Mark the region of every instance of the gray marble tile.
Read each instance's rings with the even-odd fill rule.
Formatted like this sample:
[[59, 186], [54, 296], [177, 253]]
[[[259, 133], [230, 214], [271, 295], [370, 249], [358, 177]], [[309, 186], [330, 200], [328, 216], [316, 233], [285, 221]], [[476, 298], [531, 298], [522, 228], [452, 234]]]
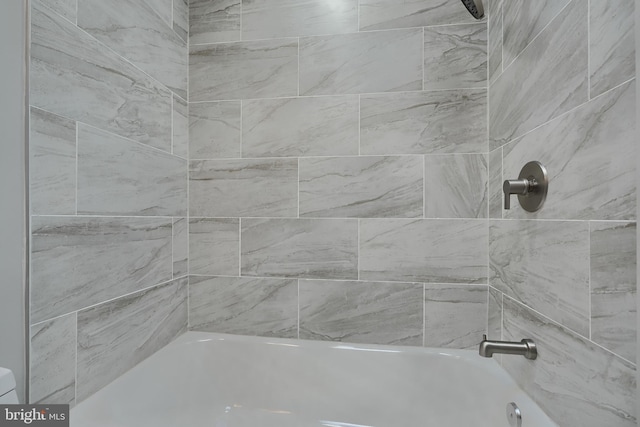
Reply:
[[487, 333], [486, 328], [488, 293], [486, 285], [456, 285], [426, 284], [425, 289], [425, 330], [424, 345], [428, 347], [468, 349], [475, 349], [482, 340], [482, 335]]
[[189, 39], [189, 0], [173, 0], [173, 20], [172, 27], [175, 33], [186, 43]]
[[242, 110], [243, 132], [242, 139], [243, 157], [279, 157], [349, 155], [358, 155], [359, 121], [359, 110], [358, 97], [354, 95], [334, 96], [255, 100], [243, 101]]
[[635, 121], [635, 82], [631, 82], [599, 97], [563, 116], [531, 132], [520, 139], [504, 147], [504, 177], [510, 179], [517, 177], [522, 166], [530, 160], [538, 160], [545, 165], [549, 173], [550, 187], [544, 207], [539, 211], [532, 214], [525, 211], [518, 205], [512, 204], [512, 209], [504, 212], [505, 218], [590, 219], [617, 220], [633, 220], [636, 215], [636, 172], [635, 149], [637, 142], [633, 127], [628, 125]]
[[172, 153], [177, 156], [187, 159], [189, 154], [189, 107], [187, 102], [176, 96], [174, 96], [173, 103], [173, 121], [172, 130], [173, 134], [172, 147]]
[[242, 39], [244, 40], [331, 34], [353, 33], [358, 31], [358, 0], [337, 0], [330, 2], [323, 0], [242, 0]]
[[192, 218], [189, 221], [189, 260], [190, 274], [237, 276], [239, 272], [239, 264], [240, 230], [239, 219]]
[[111, 301], [78, 313], [77, 364], [77, 396], [78, 402], [85, 399], [163, 347], [187, 329], [187, 278], [184, 278]]
[[589, 241], [588, 222], [543, 221], [514, 221], [492, 220], [490, 224], [490, 285], [509, 296], [525, 303], [532, 308], [584, 336], [589, 337]]
[[344, 219], [242, 219], [241, 253], [242, 276], [253, 276], [314, 278], [337, 279], [356, 279], [358, 258], [358, 220]]
[[510, 299], [505, 298], [504, 313], [504, 332], [506, 340], [534, 339], [538, 347], [538, 357], [534, 362], [521, 357], [503, 357], [503, 366], [516, 380], [520, 386], [558, 425], [594, 427], [610, 426], [631, 427], [636, 426], [636, 371], [634, 365], [619, 358], [582, 337], [578, 336]]
[[539, 0], [535, 1], [525, 0], [509, 0], [503, 2], [504, 6], [503, 12], [504, 26], [504, 43], [503, 47], [504, 63], [505, 69], [559, 13], [571, 0]]
[[590, 222], [590, 265], [591, 295], [591, 339], [617, 354], [635, 363], [636, 359], [636, 318], [637, 314], [636, 301], [636, 223]]
[[286, 217], [297, 216], [298, 167], [296, 159], [266, 159], [264, 160], [213, 160], [191, 161], [189, 183], [190, 214], [194, 216], [219, 217]]
[[187, 81], [188, 51], [186, 43], [173, 31], [171, 27], [146, 4], [137, 0], [83, 0], [78, 2], [78, 26], [130, 61], [135, 65], [159, 81], [184, 99], [187, 99]]
[[241, 40], [241, 0], [190, 0], [189, 5], [189, 37], [191, 45], [197, 44], [236, 41]]
[[289, 338], [298, 338], [298, 285], [296, 279], [278, 279], [227, 277], [201, 277], [191, 276], [189, 285], [190, 307], [190, 330], [247, 335], [252, 335]]
[[402, 218], [423, 217], [423, 168], [421, 156], [399, 156], [395, 157], [385, 156], [358, 157], [300, 158], [299, 163], [299, 213], [301, 217], [398, 217]]
[[424, 191], [425, 217], [430, 218], [486, 218], [488, 206], [488, 173], [487, 156], [483, 154], [458, 154], [454, 155], [436, 155], [424, 157], [425, 185]]
[[159, 15], [166, 24], [166, 25], [171, 26], [172, 24], [172, 10], [173, 6], [172, 4], [173, 0], [140, 0], [140, 3], [144, 3], [148, 7], [149, 7], [155, 11], [157, 15]]
[[307, 339], [375, 344], [410, 345], [418, 346], [422, 345], [423, 323], [423, 285], [416, 283], [395, 283], [346, 281], [300, 280], [300, 339]]
[[72, 313], [68, 315], [30, 327], [30, 380], [29, 401], [33, 403], [54, 404], [75, 404], [76, 366], [76, 314]]
[[488, 77], [490, 85], [502, 73], [503, 63], [503, 0], [489, 0], [485, 9], [488, 16], [488, 66]]
[[453, 24], [476, 22], [474, 18], [461, 6], [459, 1], [451, 0], [360, 0], [359, 9], [359, 20], [360, 30], [388, 29]]
[[189, 78], [190, 102], [206, 101], [295, 96], [298, 94], [298, 41], [294, 39], [275, 39], [271, 40], [192, 46], [190, 54]]
[[487, 333], [488, 339], [495, 340], [502, 340], [502, 326], [503, 304], [503, 294], [494, 288], [489, 286], [488, 303], [488, 320]]
[[502, 166], [503, 154], [502, 147], [493, 151], [489, 155], [489, 179], [488, 183], [489, 201], [489, 217], [493, 219], [501, 219], [504, 202], [504, 199], [502, 187], [504, 179], [503, 180]]
[[31, 280], [31, 321], [36, 323], [163, 282], [171, 279], [171, 219], [143, 218], [63, 217], [32, 217], [31, 254], [32, 273]]
[[421, 62], [422, 36], [422, 29], [403, 30], [359, 33], [340, 35], [301, 38], [299, 42], [299, 90], [301, 95], [318, 95], [375, 92], [390, 92], [422, 89], [422, 66]]
[[78, 213], [83, 214], [151, 216], [149, 215], [184, 216], [187, 211], [187, 161], [175, 156], [80, 123], [78, 127], [78, 186], [77, 193]]
[[590, 2], [589, 20], [590, 26], [590, 38], [589, 42], [590, 50], [590, 94], [592, 98], [634, 77], [635, 73], [634, 10], [638, 5], [634, 5], [634, 0], [599, 0]]
[[29, 155], [30, 169], [30, 206], [32, 214], [75, 214], [76, 210], [76, 126], [75, 122], [35, 108], [30, 108], [30, 126]]
[[360, 279], [371, 280], [414, 281], [433, 283], [470, 283], [487, 284], [487, 222], [479, 220], [460, 220], [362, 219], [360, 223], [360, 252], [359, 259]]
[[361, 154], [385, 155], [402, 154], [483, 153], [487, 151], [487, 93], [485, 89], [463, 90], [371, 95], [361, 95], [361, 117], [360, 121], [361, 135]]
[[588, 79], [587, 2], [583, 0], [575, 0], [561, 12], [522, 53], [492, 84], [489, 99], [490, 151], [587, 101], [588, 97]]
[[487, 27], [486, 23], [475, 24], [431, 27], [424, 28], [424, 90], [487, 87]]
[[189, 103], [189, 141], [190, 159], [241, 158], [241, 101], [236, 101], [222, 102]]
[[187, 218], [174, 218], [172, 228], [172, 249], [173, 271], [173, 277], [176, 278], [184, 276], [188, 273], [189, 240], [188, 236], [189, 230]]
[[68, 118], [99, 127], [129, 138], [169, 151], [171, 143], [171, 93], [160, 84], [66, 20], [34, 6], [31, 18], [31, 40], [30, 103], [34, 106]]
[[47, 7], [53, 11], [67, 19], [73, 23], [76, 23], [77, 13], [76, 4], [77, 0], [31, 0], [32, 4], [40, 9], [43, 5]]

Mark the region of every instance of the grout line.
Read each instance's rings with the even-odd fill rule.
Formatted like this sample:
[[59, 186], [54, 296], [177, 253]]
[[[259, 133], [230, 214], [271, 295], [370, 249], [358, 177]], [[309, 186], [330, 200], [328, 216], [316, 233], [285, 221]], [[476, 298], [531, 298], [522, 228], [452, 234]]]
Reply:
[[[501, 56], [500, 60], [501, 70], [500, 75], [502, 75], [504, 71], [504, 17], [504, 4], [503, 2], [500, 6], [501, 24]], [[496, 78], [494, 81], [499, 77], [500, 76], [496, 76]], [[497, 1], [495, 0], [489, 0], [492, 1]]]
[[77, 120], [75, 123], [76, 138], [75, 151], [75, 216], [79, 215], [78, 214], [78, 192], [79, 172], [78, 174], [79, 166], [79, 138], [78, 136], [79, 132], [79, 128]]
[[427, 187], [426, 176], [426, 156], [422, 156], [422, 182], [423, 186], [422, 191], [422, 197], [423, 201], [422, 206], [422, 218], [426, 218], [426, 191]]
[[175, 247], [174, 241], [175, 225], [175, 218], [172, 217], [171, 220], [171, 266], [172, 278], [175, 277], [175, 273], [174, 269], [175, 261], [174, 253]]
[[422, 73], [422, 89], [424, 92], [425, 88], [425, 29], [423, 26], [422, 31], [422, 40], [421, 51], [422, 59], [421, 63]]
[[297, 339], [300, 339], [300, 280], [297, 280], [297, 330]]
[[174, 98], [172, 95], [171, 100], [171, 115], [170, 128], [171, 154], [173, 155], [175, 150], [174, 125], [174, 112], [175, 108], [174, 103]]
[[588, 267], [588, 314], [589, 312], [588, 319], [589, 328], [588, 337], [592, 341], [592, 295], [591, 272], [591, 252], [592, 254], [591, 247], [591, 221], [588, 221], [588, 254], [589, 258]]
[[357, 222], [357, 257], [356, 261], [357, 273], [357, 280], [360, 280], [360, 249], [361, 245], [360, 240], [360, 219], [358, 219]]
[[[239, 36], [240, 41], [243, 41], [243, 0], [240, 0], [240, 15], [239, 13], [240, 21], [240, 32]], [[199, 44], [194, 44], [191, 46], [196, 46]]]
[[242, 217], [238, 217], [238, 240], [239, 244], [238, 255], [238, 263], [239, 261], [238, 270], [238, 277], [242, 276], [242, 245], [242, 238], [241, 240], [242, 234]]
[[77, 402], [78, 394], [78, 354], [79, 340], [78, 335], [79, 337], [78, 326], [78, 311], [75, 311], [75, 324], [76, 334], [75, 347], [75, 373], [74, 396], [74, 406]]
[[590, 26], [591, 12], [591, 0], [588, 0], [587, 3], [587, 78], [588, 82], [587, 87], [587, 99], [591, 101], [591, 42], [590, 44], [591, 37]]
[[300, 37], [298, 37], [297, 40], [297, 95], [299, 98], [300, 94]]
[[500, 333], [500, 339], [504, 341], [504, 293], [500, 292], [501, 307], [500, 312], [501, 316]]
[[569, 335], [573, 335], [577, 338], [587, 342], [628, 363], [636, 367], [636, 363], [631, 361], [607, 348], [592, 340], [566, 326], [541, 313], [527, 305], [518, 300], [511, 297], [509, 295], [503, 294], [503, 302], [505, 297], [506, 298], [523, 307], [549, 323], [553, 324], [554, 326], [563, 330], [563, 332]]
[[371, 154], [359, 155], [355, 154], [333, 155], [318, 155], [296, 156], [289, 156], [275, 157], [271, 156], [261, 157], [238, 157], [216, 158], [199, 158], [189, 159], [192, 161], [201, 161], [216, 162], [244, 160], [254, 160], [259, 161], [287, 159], [296, 159], [300, 158], [307, 159], [319, 158], [320, 159], [343, 158], [380, 157], [421, 157], [419, 158], [430, 156], [436, 157], [437, 156], [459, 156], [482, 155], [486, 155], [486, 153], [444, 153], [440, 154]]
[[[504, 181], [504, 154], [503, 147], [500, 147], [501, 168], [500, 179], [500, 187]], [[501, 219], [505, 219], [504, 216], [504, 193], [505, 192], [501, 191], [500, 210], [500, 215]]]
[[297, 161], [297, 214], [296, 218], [300, 218], [300, 159], [298, 156]]
[[361, 109], [361, 94], [358, 94], [358, 156], [361, 156], [361, 118], [362, 114]]
[[[520, 50], [520, 51], [505, 68], [504, 64], [504, 54], [503, 57], [503, 72], [513, 65], [520, 57], [546, 30], [571, 4], [575, 0], [569, 0], [565, 6], [547, 23], [525, 47]], [[504, 13], [503, 15], [503, 30], [504, 32]], [[503, 54], [504, 52], [504, 43], [503, 44]], [[505, 33], [503, 32], [503, 37]], [[504, 36], [503, 40], [504, 41]]]
[[422, 288], [423, 292], [422, 301], [423, 314], [422, 318], [423, 318], [422, 339], [422, 347], [426, 347], [426, 284], [422, 282]]
[[[244, 159], [243, 152], [243, 138], [244, 134], [243, 129], [243, 111], [245, 107], [245, 102], [244, 100], [240, 100], [240, 159]], [[190, 157], [190, 160], [201, 160], [199, 159], [191, 159]]]

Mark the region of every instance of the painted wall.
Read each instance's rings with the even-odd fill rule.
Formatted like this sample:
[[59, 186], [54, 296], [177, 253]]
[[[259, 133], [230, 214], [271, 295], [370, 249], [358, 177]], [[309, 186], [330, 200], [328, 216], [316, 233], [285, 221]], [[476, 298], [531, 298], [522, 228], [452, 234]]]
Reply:
[[[536, 361], [504, 356], [501, 363], [559, 425], [608, 426], [636, 426], [636, 187], [636, 102], [634, 23], [634, 0], [532, 2], [525, 0], [504, 1], [492, 0], [489, 5], [489, 121], [490, 219], [489, 238], [490, 273], [489, 336], [515, 341], [527, 337], [536, 340], [541, 351]], [[518, 177], [519, 169], [529, 160], [538, 160], [547, 166], [550, 177], [549, 195], [543, 209], [531, 215], [512, 203], [512, 210], [501, 209], [501, 181]]]
[[458, 1], [342, 0], [312, 0], [301, 3], [287, 0], [227, 1], [193, 0], [190, 4], [189, 260], [190, 264], [190, 329], [206, 331], [352, 342], [464, 348], [475, 348], [486, 329], [488, 212], [487, 181], [487, 23], [475, 21]]
[[92, 0], [32, 1], [30, 98], [31, 240], [31, 402], [77, 404], [183, 332], [187, 326], [186, 248], [179, 243], [187, 214], [187, 28], [188, 10], [184, 1]]
[[25, 180], [26, 174], [25, 165], [26, 133], [25, 128], [26, 40], [26, 12], [23, 0], [0, 1], [0, 50], [3, 54], [3, 65], [0, 69], [0, 80], [3, 94], [0, 98], [0, 127], [2, 131], [2, 141], [3, 153], [0, 157], [0, 192], [3, 196], [3, 201], [0, 207], [0, 216], [3, 220], [0, 224], [0, 276], [2, 280], [0, 287], [0, 366], [11, 369], [16, 377], [18, 394], [21, 402], [24, 402], [25, 390], [25, 326], [25, 296], [26, 226]]

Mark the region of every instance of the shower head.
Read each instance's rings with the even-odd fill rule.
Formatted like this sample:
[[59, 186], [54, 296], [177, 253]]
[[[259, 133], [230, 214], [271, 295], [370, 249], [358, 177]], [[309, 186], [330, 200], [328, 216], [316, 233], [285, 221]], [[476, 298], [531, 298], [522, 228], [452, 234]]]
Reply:
[[462, 0], [462, 2], [473, 17], [477, 19], [481, 19], [484, 15], [484, 10], [482, 0]]

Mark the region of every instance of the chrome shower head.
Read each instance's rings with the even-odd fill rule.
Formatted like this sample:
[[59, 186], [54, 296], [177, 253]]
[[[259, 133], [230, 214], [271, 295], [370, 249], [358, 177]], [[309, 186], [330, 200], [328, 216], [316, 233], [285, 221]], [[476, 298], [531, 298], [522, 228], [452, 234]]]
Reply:
[[484, 10], [482, 0], [462, 0], [462, 2], [473, 17], [477, 19], [481, 19], [484, 15]]

